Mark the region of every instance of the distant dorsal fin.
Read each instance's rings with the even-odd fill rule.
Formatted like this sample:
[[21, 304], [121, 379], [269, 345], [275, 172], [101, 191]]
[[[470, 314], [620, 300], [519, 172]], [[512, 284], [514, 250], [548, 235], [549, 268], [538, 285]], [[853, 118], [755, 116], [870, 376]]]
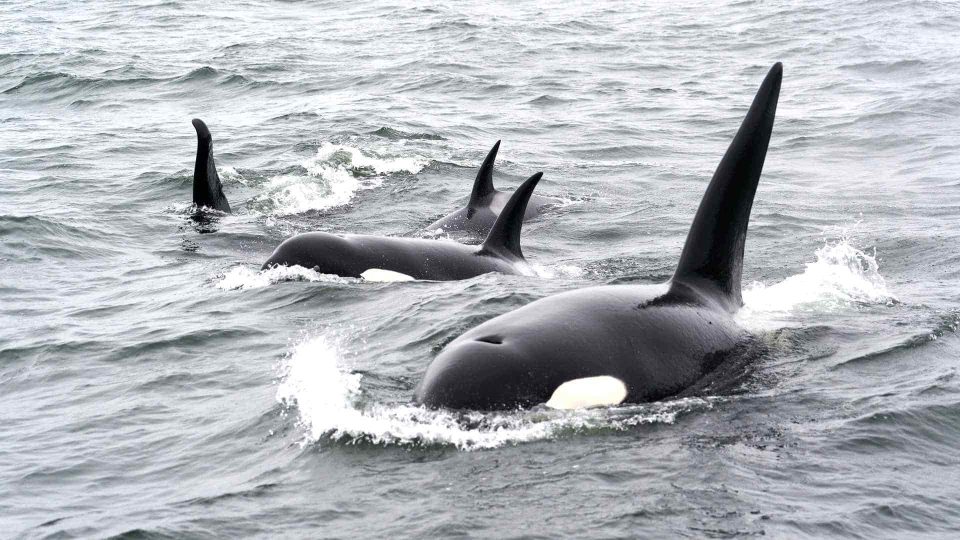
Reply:
[[223, 212], [230, 213], [231, 209], [222, 189], [222, 185], [217, 172], [213, 155], [213, 146], [211, 133], [204, 122], [199, 119], [193, 119], [192, 123], [196, 130], [198, 139], [198, 144], [195, 164], [193, 188], [193, 202], [198, 208], [206, 206]]
[[467, 207], [469, 212], [483, 206], [486, 198], [496, 192], [493, 183], [493, 175], [494, 165], [498, 152], [501, 141], [498, 140], [488, 153], [481, 166], [476, 177]]
[[701, 202], [688, 235], [673, 281], [691, 284], [713, 284], [729, 310], [734, 311], [742, 305], [741, 288], [742, 261], [749, 218], [754, 197], [772, 132], [782, 78], [782, 64], [776, 63], [769, 71], [739, 129], [716, 170]]
[[528, 202], [543, 173], [539, 172], [529, 178], [513, 193], [497, 218], [482, 246], [482, 251], [494, 254], [502, 257], [523, 259], [520, 243], [520, 237], [523, 220]]

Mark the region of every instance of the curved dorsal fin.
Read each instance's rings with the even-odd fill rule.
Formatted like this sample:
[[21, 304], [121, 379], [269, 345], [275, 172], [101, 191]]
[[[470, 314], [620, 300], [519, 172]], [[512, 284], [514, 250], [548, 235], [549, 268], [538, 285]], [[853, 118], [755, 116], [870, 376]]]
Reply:
[[708, 283], [714, 286], [729, 310], [734, 311], [742, 305], [741, 288], [742, 261], [749, 218], [754, 197], [772, 132], [782, 78], [782, 65], [778, 62], [772, 67], [761, 85], [745, 118], [717, 168], [701, 202], [691, 227], [673, 281], [694, 284]]
[[501, 257], [523, 259], [520, 243], [520, 236], [523, 220], [528, 202], [543, 173], [539, 172], [529, 178], [513, 193], [497, 218], [482, 246], [481, 251], [494, 254]]
[[195, 164], [193, 188], [193, 202], [198, 208], [206, 206], [223, 212], [230, 213], [231, 209], [222, 189], [222, 185], [217, 172], [213, 156], [213, 146], [211, 133], [204, 122], [199, 119], [193, 119], [192, 123], [196, 130], [198, 139], [198, 145]]
[[483, 206], [486, 198], [496, 192], [493, 183], [493, 175], [494, 163], [496, 159], [501, 141], [498, 140], [488, 153], [481, 166], [476, 177], [467, 207], [469, 211]]

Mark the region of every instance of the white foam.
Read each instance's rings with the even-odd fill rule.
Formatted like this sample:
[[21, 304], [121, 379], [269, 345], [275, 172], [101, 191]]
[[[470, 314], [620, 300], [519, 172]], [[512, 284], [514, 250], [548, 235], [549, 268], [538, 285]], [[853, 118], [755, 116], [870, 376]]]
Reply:
[[820, 313], [848, 308], [858, 304], [878, 304], [887, 305], [897, 302], [896, 296], [889, 291], [881, 274], [876, 257], [856, 248], [844, 239], [835, 243], [829, 243], [816, 251], [816, 261], [807, 264], [804, 272], [789, 277], [778, 283], [770, 285], [754, 282], [743, 290], [744, 308], [736, 315], [739, 322], [749, 327], [764, 327], [781, 324], [777, 317], [800, 312]]
[[483, 449], [552, 438], [562, 433], [595, 429], [624, 430], [641, 424], [674, 422], [679, 414], [712, 407], [712, 400], [693, 398], [638, 406], [560, 411], [539, 408], [534, 410], [498, 413], [435, 411], [408, 404], [367, 403], [362, 391], [361, 376], [342, 365], [340, 348], [334, 340], [321, 336], [298, 343], [281, 366], [281, 379], [276, 398], [288, 411], [294, 406], [299, 414], [298, 422], [304, 431], [303, 444], [321, 443], [325, 440], [350, 443], [364, 441], [376, 444], [423, 445], [445, 444], [465, 450]]
[[269, 179], [260, 198], [269, 201], [272, 215], [284, 215], [301, 213], [313, 210], [323, 210], [348, 204], [358, 191], [376, 188], [382, 184], [384, 176], [399, 172], [417, 173], [430, 162], [422, 156], [402, 157], [390, 157], [368, 153], [352, 146], [323, 143], [315, 156], [300, 163], [308, 174], [304, 175], [290, 174], [279, 175]]
[[571, 278], [575, 279], [582, 277], [584, 272], [582, 268], [572, 265], [559, 264], [547, 266], [531, 262], [530, 266], [538, 277], [546, 279]]
[[[354, 171], [367, 170], [379, 174], [389, 174], [399, 172], [406, 172], [413, 174], [420, 172], [430, 161], [418, 155], [407, 157], [391, 157], [379, 155], [375, 150], [366, 152], [354, 147], [323, 142], [317, 152], [316, 160], [325, 161], [336, 159], [339, 153], [347, 158], [346, 163], [340, 162]], [[305, 163], [305, 167], [309, 168]]]
[[297, 265], [293, 266], [275, 266], [266, 270], [255, 271], [245, 266], [238, 266], [231, 269], [222, 276], [216, 284], [217, 288], [225, 290], [250, 289], [262, 288], [282, 281], [304, 281], [349, 282], [350, 279], [332, 275], [324, 274]]
[[230, 181], [235, 181], [243, 185], [248, 185], [247, 181], [243, 177], [234, 167], [230, 166], [218, 166], [218, 172], [221, 180]]

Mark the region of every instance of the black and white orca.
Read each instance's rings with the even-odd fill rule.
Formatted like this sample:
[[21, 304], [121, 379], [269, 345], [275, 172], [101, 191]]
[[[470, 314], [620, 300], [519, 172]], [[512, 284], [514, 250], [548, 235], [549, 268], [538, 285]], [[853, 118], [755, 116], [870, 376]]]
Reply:
[[263, 265], [263, 270], [278, 265], [297, 265], [323, 273], [347, 277], [361, 277], [372, 280], [385, 281], [410, 280], [452, 280], [465, 279], [490, 272], [533, 276], [533, 271], [524, 258], [520, 246], [520, 235], [526, 208], [535, 187], [542, 177], [542, 173], [537, 173], [525, 181], [509, 198], [481, 246], [471, 246], [445, 240], [423, 239], [315, 232], [297, 235], [283, 242]]
[[[497, 141], [484, 160], [478, 172], [466, 207], [460, 209], [436, 221], [427, 227], [427, 231], [446, 232], [468, 232], [482, 237], [488, 233], [510, 197], [510, 193], [498, 191], [493, 184], [493, 171], [501, 140]], [[560, 203], [560, 199], [545, 196], [533, 195], [528, 203], [524, 219], [528, 220], [540, 214], [546, 207]]]
[[723, 363], [750, 336], [734, 321], [733, 314], [742, 306], [741, 272], [748, 221], [772, 131], [782, 79], [782, 67], [779, 62], [770, 69], [738, 131], [715, 172], [694, 219], [672, 280], [659, 285], [618, 285], [591, 287], [546, 297], [481, 324], [454, 340], [435, 358], [415, 392], [415, 401], [429, 407], [488, 410], [521, 408], [539, 405], [563, 409], [656, 401], [682, 393]]

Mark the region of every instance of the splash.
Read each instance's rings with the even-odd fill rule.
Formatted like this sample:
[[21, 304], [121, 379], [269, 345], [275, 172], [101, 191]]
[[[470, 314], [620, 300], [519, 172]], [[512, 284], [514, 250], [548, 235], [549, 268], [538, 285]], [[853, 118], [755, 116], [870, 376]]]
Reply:
[[216, 284], [217, 288], [225, 290], [241, 290], [262, 288], [277, 283], [287, 281], [308, 281], [315, 282], [319, 281], [345, 283], [356, 280], [321, 273], [297, 265], [292, 266], [278, 266], [260, 271], [255, 271], [245, 266], [234, 267], [223, 275]]
[[584, 273], [582, 268], [572, 265], [557, 264], [547, 266], [531, 262], [530, 266], [534, 271], [538, 277], [546, 279], [558, 279], [562, 278], [575, 279], [583, 277]]
[[372, 152], [370, 156], [357, 148], [345, 145], [341, 145], [324, 142], [318, 150], [315, 158], [304, 163], [304, 167], [309, 170], [311, 161], [316, 162], [328, 162], [341, 165], [356, 173], [379, 174], [388, 174], [400, 172], [415, 174], [421, 171], [430, 161], [421, 156], [405, 157], [385, 157]]
[[281, 380], [277, 392], [277, 400], [288, 410], [295, 407], [299, 414], [299, 423], [304, 431], [304, 445], [332, 440], [348, 443], [365, 442], [414, 446], [451, 445], [463, 450], [477, 450], [552, 438], [567, 433], [591, 430], [625, 430], [635, 426], [654, 423], [672, 423], [683, 413], [712, 408], [712, 400], [693, 398], [646, 405], [569, 411], [556, 411], [539, 408], [527, 411], [489, 413], [475, 412], [461, 413], [431, 410], [409, 404], [366, 404], [361, 386], [362, 376], [342, 367], [340, 348], [335, 341], [325, 336], [308, 339], [296, 345], [281, 367]]
[[266, 203], [268, 213], [272, 215], [287, 215], [333, 208], [348, 204], [357, 192], [378, 187], [387, 175], [398, 173], [416, 174], [428, 164], [429, 160], [421, 156], [405, 157], [390, 157], [350, 146], [323, 143], [315, 156], [300, 163], [306, 174], [284, 174], [273, 177], [266, 184], [264, 194], [257, 198]]
[[871, 255], [851, 245], [846, 239], [834, 243], [829, 243], [816, 251], [816, 262], [808, 263], [804, 272], [789, 277], [778, 283], [769, 286], [755, 282], [743, 290], [744, 307], [738, 314], [737, 319], [749, 326], [761, 326], [775, 317], [800, 312], [822, 313], [864, 304], [879, 304], [888, 305], [898, 302], [897, 298], [888, 289], [880, 273], [876, 255]]

